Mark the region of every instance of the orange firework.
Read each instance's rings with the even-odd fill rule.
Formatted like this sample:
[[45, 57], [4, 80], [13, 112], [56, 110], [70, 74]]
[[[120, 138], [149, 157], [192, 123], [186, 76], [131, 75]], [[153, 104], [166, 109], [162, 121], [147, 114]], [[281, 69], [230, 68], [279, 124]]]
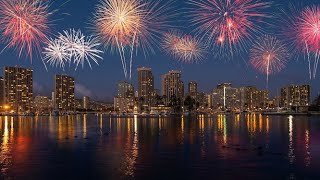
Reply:
[[128, 73], [127, 69], [126, 50], [130, 51], [129, 74], [131, 79], [132, 59], [134, 51], [140, 47], [146, 54], [148, 49], [149, 51], [154, 52], [153, 48], [157, 43], [162, 32], [168, 27], [167, 20], [171, 14], [166, 12], [170, 9], [171, 1], [162, 5], [160, 5], [159, 1], [154, 1], [153, 3], [141, 0], [100, 0], [94, 17], [95, 31], [104, 44], [112, 49], [117, 49], [120, 55], [124, 73], [126, 78]]
[[189, 35], [186, 35], [176, 31], [172, 31], [172, 32], [165, 33], [164, 36], [162, 44], [162, 48], [170, 55], [174, 56], [176, 58], [180, 61], [186, 63], [190, 63], [197, 62], [203, 59], [204, 53], [205, 53], [205, 49], [201, 44], [199, 40]]
[[48, 18], [51, 14], [48, 9], [49, 8], [48, 3], [44, 3], [39, 0], [2, 0], [0, 3], [0, 30], [2, 34], [3, 41], [7, 43], [6, 47], [15, 47], [19, 52], [19, 58], [22, 52], [26, 51], [28, 55], [32, 58], [33, 50], [36, 49], [40, 52], [42, 43], [47, 40], [47, 34], [49, 30], [49, 25]]

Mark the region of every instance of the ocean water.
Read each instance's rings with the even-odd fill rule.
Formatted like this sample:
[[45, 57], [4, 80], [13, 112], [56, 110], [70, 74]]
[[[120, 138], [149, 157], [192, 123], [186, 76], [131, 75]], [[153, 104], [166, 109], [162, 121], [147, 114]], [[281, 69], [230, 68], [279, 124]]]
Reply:
[[135, 117], [121, 118], [99, 115], [85, 115], [54, 117], [12, 117], [4, 116], [0, 117], [0, 179], [260, 179], [320, 179], [320, 117], [288, 116], [266, 116], [254, 115], [218, 115], [210, 117], [196, 116], [182, 117], [182, 116], [151, 118]]

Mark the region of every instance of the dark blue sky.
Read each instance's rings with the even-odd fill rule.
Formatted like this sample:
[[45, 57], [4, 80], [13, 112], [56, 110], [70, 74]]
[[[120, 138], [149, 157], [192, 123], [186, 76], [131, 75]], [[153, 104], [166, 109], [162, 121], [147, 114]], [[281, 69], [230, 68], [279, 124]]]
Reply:
[[[23, 55], [20, 59], [13, 50], [5, 50], [0, 56], [0, 67], [7, 66], [20, 66], [34, 69], [34, 81], [35, 95], [41, 94], [45, 95], [49, 95], [53, 88], [53, 80], [54, 74], [59, 73], [67, 74], [75, 77], [77, 86], [77, 95], [89, 95], [96, 99], [105, 100], [111, 100], [116, 91], [116, 86], [117, 82], [124, 79], [121, 62], [119, 56], [106, 51], [103, 56], [104, 60], [100, 61], [100, 66], [93, 66], [93, 71], [87, 66], [83, 69], [79, 69], [75, 72], [72, 68], [65, 71], [49, 67], [48, 73], [45, 69], [39, 57], [34, 57], [31, 65], [30, 60]], [[152, 67], [155, 78], [155, 86], [160, 89], [160, 76], [170, 70], [181, 70], [186, 85], [189, 80], [197, 81], [200, 90], [206, 92], [210, 91], [219, 83], [226, 82], [230, 82], [237, 86], [253, 85], [262, 88], [266, 88], [266, 77], [254, 70], [246, 64], [247, 58], [242, 59], [236, 58], [232, 61], [227, 62], [215, 59], [209, 54], [206, 60], [198, 64], [180, 64], [170, 57], [159, 51], [155, 54], [151, 54], [146, 58], [141, 55], [134, 57], [134, 69], [141, 66]], [[83, 30], [86, 34], [90, 34], [89, 25], [95, 6], [98, 0], [71, 0], [60, 7], [66, 0], [55, 0], [53, 4], [53, 8], [59, 8], [59, 12], [52, 18], [64, 18], [55, 22], [54, 31], [60, 32], [67, 29], [72, 28]], [[292, 58], [289, 62], [286, 69], [275, 75], [270, 76], [269, 88], [272, 96], [276, 94], [277, 90], [283, 85], [292, 84], [311, 84], [313, 97], [320, 91], [320, 72], [318, 73], [317, 78], [313, 80], [309, 80], [308, 69], [307, 62], [302, 58], [298, 60]], [[176, 0], [177, 7], [183, 7], [185, 0]], [[132, 82], [137, 85], [137, 72], [134, 70]], [[320, 4], [319, 0], [308, 0], [308, 3]], [[282, 6], [286, 6], [290, 0], [281, 0]], [[270, 8], [270, 12], [276, 12], [276, 8]], [[67, 13], [70, 15], [64, 15], [61, 13]], [[1, 44], [1, 50], [5, 44]]]

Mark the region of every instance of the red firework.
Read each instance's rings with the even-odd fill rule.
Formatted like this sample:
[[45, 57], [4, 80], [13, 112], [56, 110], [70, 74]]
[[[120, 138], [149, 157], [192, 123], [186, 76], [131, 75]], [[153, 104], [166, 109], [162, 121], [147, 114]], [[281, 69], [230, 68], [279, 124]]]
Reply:
[[299, 42], [301, 43], [302, 47], [307, 48], [306, 50], [308, 51], [317, 53], [320, 52], [320, 6], [313, 6], [311, 7], [307, 7], [302, 11], [301, 15], [298, 19], [297, 29]]
[[268, 17], [267, 13], [263, 11], [270, 6], [270, 3], [257, 0], [201, 0], [203, 1], [195, 0], [189, 0], [190, 4], [193, 5], [191, 11], [192, 23], [196, 28], [197, 33], [202, 35], [204, 39], [207, 39], [208, 44], [213, 45], [221, 49], [226, 51], [222, 51], [224, 55], [228, 50], [232, 54], [238, 47], [242, 48], [246, 47], [246, 40], [252, 40], [254, 34], [261, 33], [263, 28], [259, 26], [259, 23], [263, 18]]
[[26, 51], [28, 56], [32, 58], [33, 50], [36, 49], [40, 52], [42, 43], [47, 40], [47, 34], [49, 30], [48, 16], [52, 14], [48, 10], [48, 3], [44, 3], [39, 0], [2, 0], [0, 3], [0, 30], [2, 34], [3, 41], [7, 43], [6, 47], [15, 47], [19, 52], [19, 58], [22, 52]]

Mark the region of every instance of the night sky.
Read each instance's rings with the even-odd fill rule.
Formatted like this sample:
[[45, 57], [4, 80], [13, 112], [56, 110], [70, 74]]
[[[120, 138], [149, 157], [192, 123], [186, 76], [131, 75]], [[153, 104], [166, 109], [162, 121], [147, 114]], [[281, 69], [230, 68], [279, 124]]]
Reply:
[[[132, 82], [137, 88], [137, 75], [136, 68], [143, 66], [152, 68], [155, 79], [155, 87], [161, 90], [161, 84], [160, 79], [161, 75], [171, 70], [181, 70], [186, 89], [188, 81], [194, 80], [198, 82], [199, 91], [210, 92], [218, 83], [226, 82], [230, 82], [236, 87], [250, 85], [256, 86], [262, 89], [266, 88], [266, 76], [252, 69], [247, 63], [248, 59], [246, 54], [242, 54], [243, 58], [236, 57], [231, 61], [226, 61], [222, 59], [215, 59], [212, 55], [208, 54], [205, 60], [197, 64], [181, 64], [172, 58], [159, 50], [155, 54], [151, 54], [145, 58], [142, 54], [134, 57], [133, 74]], [[112, 54], [106, 50], [103, 56], [105, 58], [100, 62], [100, 66], [94, 65], [92, 70], [87, 66], [83, 69], [79, 68], [76, 72], [71, 68], [64, 71], [56, 68], [49, 67], [47, 73], [39, 57], [34, 57], [31, 63], [29, 58], [24, 55], [19, 58], [17, 54], [13, 49], [3, 51], [0, 55], [0, 67], [7, 66], [18, 66], [32, 68], [34, 71], [34, 95], [49, 95], [53, 88], [53, 82], [54, 74], [67, 74], [75, 77], [76, 81], [76, 88], [77, 96], [88, 95], [95, 99], [99, 100], [110, 101], [116, 92], [116, 86], [117, 82], [124, 79], [121, 62], [118, 54]], [[91, 18], [98, 0], [71, 0], [65, 3], [66, 0], [55, 0], [51, 8], [60, 10], [51, 19], [59, 19], [53, 22], [53, 33], [71, 28], [80, 29], [88, 35], [92, 33], [89, 28]], [[310, 84], [312, 87], [312, 92], [313, 98], [320, 90], [320, 71], [315, 80], [309, 80], [307, 61], [302, 58], [293, 57], [282, 72], [270, 76], [269, 87], [272, 96], [276, 95], [281, 86], [289, 84]], [[176, 6], [180, 8], [185, 7], [185, 0], [176, 0]], [[284, 4], [277, 4], [284, 7], [288, 5], [289, 0], [277, 0]], [[311, 4], [320, 4], [320, 0], [308, 0], [307, 2]], [[277, 13], [277, 8], [274, 7], [270, 8], [270, 12]], [[187, 28], [183, 30], [190, 33], [192, 28]], [[177, 21], [183, 19], [182, 15], [177, 17]], [[182, 21], [178, 23], [182, 26], [185, 22]], [[2, 51], [4, 46], [3, 42], [0, 47]], [[299, 0], [298, 3], [306, 0]]]

